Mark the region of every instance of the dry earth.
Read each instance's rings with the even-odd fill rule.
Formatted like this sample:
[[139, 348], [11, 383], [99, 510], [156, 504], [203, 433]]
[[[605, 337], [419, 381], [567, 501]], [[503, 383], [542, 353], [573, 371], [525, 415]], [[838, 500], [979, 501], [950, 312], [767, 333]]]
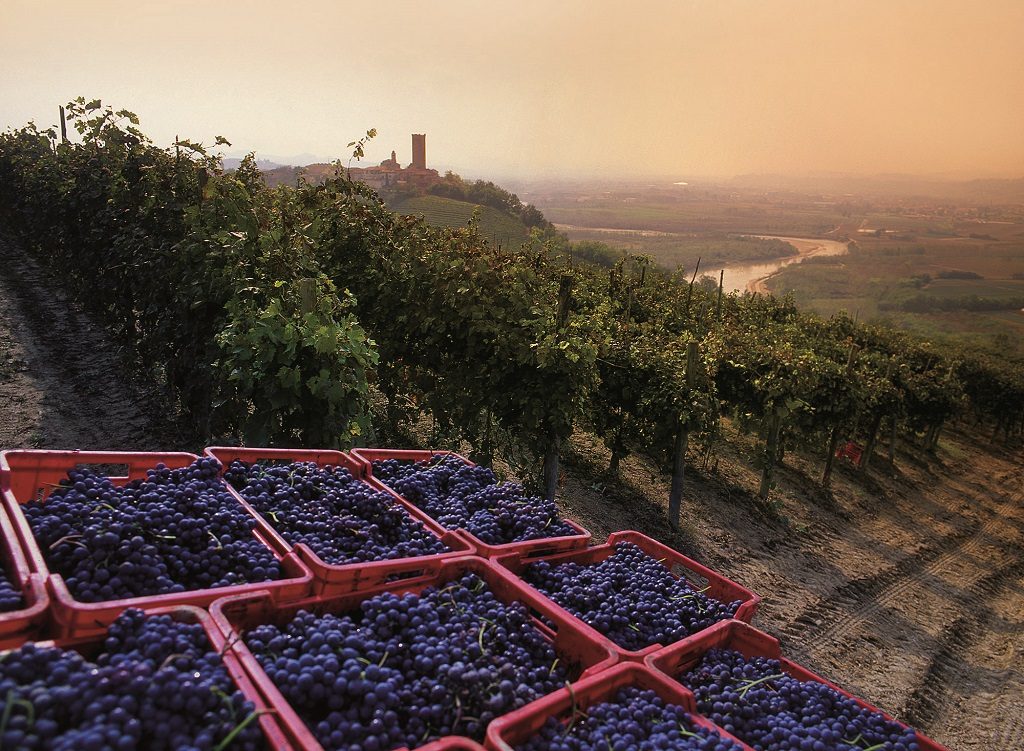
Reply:
[[[988, 445], [977, 436], [948, 431], [934, 457], [900, 449], [895, 466], [879, 458], [868, 476], [840, 466], [828, 493], [816, 485], [820, 461], [790, 452], [773, 495], [774, 512], [753, 501], [757, 480], [752, 465], [753, 440], [728, 425], [709, 469], [694, 468], [687, 483], [683, 532], [673, 534], [665, 522], [666, 477], [641, 457], [627, 457], [617, 478], [606, 478], [607, 450], [588, 436], [575, 437], [568, 458], [561, 500], [567, 514], [592, 530], [597, 540], [618, 529], [637, 529], [665, 541], [760, 593], [765, 599], [756, 623], [781, 639], [787, 654], [958, 751], [1024, 750], [1024, 470], [1020, 452]], [[35, 264], [0, 238], [0, 448], [195, 449], [167, 416], [159, 392], [145, 389], [125, 376], [120, 353]]]

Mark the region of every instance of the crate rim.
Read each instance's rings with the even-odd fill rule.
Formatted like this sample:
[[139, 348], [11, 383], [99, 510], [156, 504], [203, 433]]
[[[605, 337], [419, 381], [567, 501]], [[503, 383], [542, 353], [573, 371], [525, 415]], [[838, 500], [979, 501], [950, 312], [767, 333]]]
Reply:
[[[332, 564], [325, 561], [305, 543], [289, 543], [267, 518], [224, 479], [224, 472], [228, 464], [221, 456], [232, 459], [250, 455], [254, 461], [263, 458], [291, 459], [295, 462], [313, 461], [322, 467], [339, 466], [349, 470], [354, 479], [367, 485], [377, 492], [382, 492], [361, 473], [362, 467], [351, 455], [341, 451], [329, 449], [288, 449], [280, 448], [212, 446], [204, 448], [204, 455], [214, 459], [220, 463], [220, 475], [228, 492], [252, 514], [264, 522], [283, 550], [298, 551], [298, 556], [309, 566], [318, 582], [328, 584], [344, 578], [353, 573], [358, 574], [369, 569], [381, 569], [411, 561], [426, 563], [436, 558], [453, 558], [473, 554], [474, 548], [460, 537], [447, 530], [426, 514], [403, 499], [396, 500], [392, 494], [388, 494], [390, 500], [448, 548], [446, 552], [379, 561]], [[346, 464], [339, 464], [298, 457], [321, 455], [338, 455]]]
[[826, 678], [784, 656], [779, 639], [749, 624], [734, 619], [720, 622], [700, 633], [675, 643], [647, 656], [644, 663], [648, 668], [659, 672], [692, 694], [690, 690], [681, 684], [668, 666], [669, 661], [676, 659], [680, 654], [700, 650], [698, 654], [702, 655], [711, 648], [721, 646], [727, 647], [733, 639], [747, 637], [751, 643], [761, 644], [747, 651], [752, 655], [768, 657], [780, 661], [783, 672], [802, 681], [814, 681], [824, 684], [846, 698], [851, 699], [864, 709], [878, 713], [888, 720], [914, 731], [922, 751], [950, 751], [945, 747], [939, 744], [908, 724], [897, 719], [863, 699], [852, 694]]
[[[242, 667], [236, 656], [230, 652], [226, 638], [217, 627], [209, 613], [203, 608], [192, 605], [179, 604], [175, 605], [137, 608], [145, 613], [147, 617], [169, 615], [176, 619], [183, 618], [193, 619], [188, 621], [202, 626], [211, 650], [219, 654], [229, 678], [246, 700], [253, 703], [255, 711], [261, 712], [257, 719], [269, 748], [285, 751], [302, 751], [289, 743], [273, 709], [267, 706], [262, 696]], [[63, 649], [75, 649], [103, 641], [110, 626], [121, 613], [104, 623], [102, 632], [76, 636], [55, 636], [47, 638], [24, 638], [8, 649], [16, 649], [28, 643]]]
[[[567, 628], [567, 638], [580, 640], [594, 653], [603, 652], [605, 656], [582, 670], [584, 676], [602, 672], [616, 663], [617, 658], [604, 644], [590, 640], [572, 621], [568, 621], [541, 601], [516, 578], [487, 560], [478, 556], [469, 555], [438, 562], [438, 571], [432, 576], [419, 579], [393, 582], [360, 592], [340, 592], [326, 597], [314, 596], [301, 601], [274, 602], [265, 591], [222, 597], [209, 606], [210, 615], [239, 659], [248, 676], [267, 702], [277, 710], [282, 726], [294, 744], [310, 751], [324, 751], [296, 711], [287, 701], [246, 645], [241, 635], [250, 627], [236, 627], [236, 621], [246, 617], [245, 612], [233, 619], [231, 608], [243, 609], [267, 603], [274, 619], [263, 619], [262, 623], [274, 622], [310, 605], [357, 598], [359, 602], [386, 592], [400, 593], [412, 586], [423, 588], [449, 581], [468, 573], [476, 573], [493, 587], [493, 580], [504, 582], [516, 593], [512, 599], [498, 597], [503, 601], [517, 601], [547, 617], [553, 617], [560, 629]], [[550, 639], [550, 634], [537, 622], [536, 627]], [[427, 751], [429, 745], [417, 746], [413, 751]]]
[[252, 535], [272, 552], [282, 568], [282, 579], [236, 584], [220, 588], [191, 589], [183, 592], [146, 595], [92, 602], [79, 601], [69, 590], [61, 573], [51, 570], [10, 484], [17, 473], [55, 469], [51, 467], [12, 467], [9, 458], [34, 457], [59, 461], [64, 474], [79, 464], [128, 464], [129, 475], [110, 477], [121, 484], [131, 481], [133, 472], [138, 473], [142, 464], [147, 470], [167, 461], [175, 462], [170, 468], [181, 468], [203, 457], [189, 452], [143, 452], [16, 449], [0, 452], [0, 504], [13, 528], [31, 572], [40, 575], [44, 581], [54, 625], [62, 635], [72, 635], [91, 627], [97, 618], [112, 610], [196, 605], [201, 607], [224, 595], [258, 589], [280, 590], [278, 596], [290, 598], [312, 588], [314, 580], [313, 572], [296, 554], [276, 549], [262, 527], [265, 522], [259, 517]]
[[[549, 551], [573, 550], [586, 547], [592, 539], [591, 533], [575, 521], [564, 517], [560, 520], [575, 530], [575, 534], [496, 544], [486, 543], [463, 526], [448, 530], [461, 536], [468, 544], [472, 545], [477, 555], [489, 558], [520, 552], [539, 555]], [[455, 456], [468, 466], [480, 466], [455, 451], [437, 450], [366, 448], [356, 448], [350, 452], [364, 463], [365, 479], [379, 489], [389, 494], [403, 503], [416, 509], [440, 526], [426, 511], [421, 509], [373, 474], [372, 461], [391, 459], [406, 461], [423, 461], [436, 456]]]
[[[653, 556], [649, 549], [653, 548], [667, 557], [671, 556], [680, 564], [705, 578], [712, 579], [743, 594], [740, 605], [733, 618], [744, 622], [754, 617], [762, 600], [756, 593], [643, 533], [633, 530], [625, 530], [611, 533], [605, 543], [581, 549], [564, 551], [534, 558], [525, 558], [515, 553], [496, 557], [493, 561], [521, 579], [526, 586], [531, 586], [522, 577], [521, 569], [538, 562], [574, 562], [580, 556], [611, 555], [617, 542], [630, 542], [636, 544], [646, 553]], [[629, 662], [644, 662], [648, 656], [674, 644], [693, 638], [693, 634], [668, 645], [656, 643], [639, 650], [626, 649], [577, 616], [563, 608], [569, 616], [577, 619], [593, 638], [601, 638], [609, 643], [621, 660]], [[562, 608], [554, 600], [538, 589], [533, 589], [557, 607]], [[702, 633], [717, 625], [717, 623], [696, 633]]]

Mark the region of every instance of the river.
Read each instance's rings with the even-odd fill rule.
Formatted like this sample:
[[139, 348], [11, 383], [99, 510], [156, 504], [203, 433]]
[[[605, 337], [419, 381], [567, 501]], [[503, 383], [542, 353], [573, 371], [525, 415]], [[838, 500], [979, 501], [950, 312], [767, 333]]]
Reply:
[[707, 274], [717, 280], [724, 269], [723, 288], [726, 293], [747, 291], [767, 293], [765, 281], [786, 266], [800, 262], [812, 256], [828, 256], [841, 255], [848, 252], [847, 242], [833, 240], [760, 235], [756, 237], [782, 240], [791, 244], [798, 250], [798, 255], [750, 264], [740, 264], [701, 270], [700, 275]]
[[[767, 293], [766, 280], [784, 267], [795, 263], [799, 263], [809, 257], [821, 255], [826, 256], [844, 255], [848, 252], [847, 242], [834, 240], [764, 235], [751, 235], [759, 238], [783, 240], [793, 245], [799, 254], [778, 259], [753, 263], [731, 265], [723, 267], [719, 266], [699, 270], [700, 275], [706, 274], [718, 280], [720, 272], [724, 270], [723, 288], [726, 293], [747, 291]], [[673, 233], [651, 230], [587, 227], [564, 224], [554, 224], [556, 228], [563, 231], [571, 231], [575, 230], [647, 237], [671, 237]]]

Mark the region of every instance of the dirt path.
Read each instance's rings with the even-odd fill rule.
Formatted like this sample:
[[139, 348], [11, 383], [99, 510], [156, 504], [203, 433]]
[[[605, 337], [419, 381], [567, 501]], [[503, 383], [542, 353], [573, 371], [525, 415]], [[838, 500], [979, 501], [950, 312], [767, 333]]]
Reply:
[[717, 471], [692, 470], [686, 495], [683, 533], [673, 535], [664, 520], [668, 486], [663, 474], [636, 456], [626, 460], [618, 481], [610, 481], [602, 474], [609, 456], [601, 444], [586, 437], [577, 437], [564, 490], [567, 509], [597, 536], [628, 525], [676, 545], [761, 594], [765, 600], [755, 624], [779, 637], [788, 655], [933, 737], [955, 751], [1024, 749], [1024, 468], [1018, 455], [995, 448], [979, 453], [974, 437], [953, 434], [943, 437], [938, 456], [926, 462], [914, 452], [900, 451], [894, 471], [881, 460], [867, 479], [846, 466], [841, 466], [828, 493], [806, 478], [820, 474], [820, 461], [790, 454], [774, 497], [786, 523], [759, 508], [750, 497], [758, 479], [749, 461], [752, 440], [733, 431], [719, 451]]
[[119, 352], [34, 261], [25, 256], [16, 245], [0, 234], [0, 421], [0, 448], [170, 449], [184, 447], [183, 432], [168, 420], [158, 394], [145, 391], [126, 376]]

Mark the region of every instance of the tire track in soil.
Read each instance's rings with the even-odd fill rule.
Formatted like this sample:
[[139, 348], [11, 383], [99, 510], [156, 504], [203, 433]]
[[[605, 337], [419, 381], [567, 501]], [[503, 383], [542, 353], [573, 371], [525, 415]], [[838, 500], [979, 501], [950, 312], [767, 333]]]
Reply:
[[0, 234], [0, 325], [9, 333], [13, 352], [24, 365], [5, 384], [6, 414], [0, 414], [5, 449], [15, 447], [144, 450], [180, 448], [185, 444], [184, 432], [167, 417], [169, 410], [154, 391], [145, 392], [129, 376], [123, 359], [104, 332], [66, 296], [57, 283], [10, 238]]
[[[1024, 558], [1019, 557], [1011, 566], [997, 569], [977, 582], [972, 588], [971, 596], [965, 597], [962, 603], [965, 613], [943, 629], [935, 652], [928, 666], [908, 700], [903, 715], [907, 723], [925, 732], [931, 727], [948, 701], [951, 687], [960, 675], [967, 651], [978, 641], [989, 615], [988, 603], [999, 594], [1003, 586], [1016, 580], [1024, 573]], [[978, 717], [1004, 720], [1010, 723], [1003, 728], [1003, 734], [1019, 740], [1024, 734], [1024, 715], [1009, 716], [989, 713], [978, 713]], [[999, 746], [1006, 749], [1022, 748], [1018, 745]]]
[[[968, 697], [965, 721], [974, 723], [980, 718], [999, 723], [985, 748], [1024, 749], [1024, 714], [1012, 695], [1003, 691], [975, 703], [976, 683], [986, 680], [971, 672], [966, 656], [982, 635], [990, 631], [991, 605], [1003, 589], [1019, 581], [1024, 572], [1024, 547], [1019, 543], [1007, 543], [994, 534], [1001, 526], [1020, 531], [1020, 520], [1013, 514], [1021, 507], [1020, 478], [1013, 472], [995, 477], [998, 486], [1011, 491], [996, 507], [986, 506], [987, 520], [977, 518], [881, 572], [849, 581], [807, 607], [780, 629], [793, 651], [805, 657], [843, 641], [845, 636], [883, 613], [889, 602], [927, 586], [925, 579], [951, 569], [967, 554], [983, 547], [988, 535], [992, 547], [999, 549], [1003, 560], [988, 562], [995, 568], [954, 595], [954, 611], [961, 614], [940, 632], [924, 673], [915, 682], [900, 718], [927, 734], [962, 695]], [[834, 534], [815, 534], [810, 537], [829, 538]]]
[[887, 593], [899, 593], [920, 585], [919, 578], [961, 555], [961, 549], [988, 526], [995, 526], [993, 518], [986, 525], [976, 523], [934, 540], [915, 553], [903, 558], [896, 564], [873, 574], [848, 581], [829, 594], [816, 600], [780, 628], [781, 633], [796, 647], [805, 652], [824, 641], [832, 641], [858, 624], [867, 620], [883, 606], [878, 600]]

